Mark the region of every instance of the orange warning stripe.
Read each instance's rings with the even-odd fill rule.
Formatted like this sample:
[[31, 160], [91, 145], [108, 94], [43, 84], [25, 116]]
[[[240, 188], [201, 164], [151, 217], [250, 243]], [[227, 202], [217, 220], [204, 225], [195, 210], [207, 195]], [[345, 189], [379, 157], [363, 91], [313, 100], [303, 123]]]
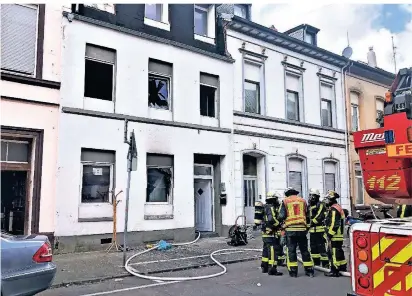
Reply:
[[[374, 295], [378, 296], [379, 295], [404, 295], [402, 291], [406, 292], [410, 290], [412, 286], [412, 266], [408, 266], [407, 262], [412, 259], [412, 242], [409, 238], [383, 237], [380, 240], [378, 234], [372, 236], [372, 271], [374, 271], [373, 278]], [[383, 259], [388, 258], [390, 263], [386, 263]], [[388, 294], [391, 290], [393, 294]]]

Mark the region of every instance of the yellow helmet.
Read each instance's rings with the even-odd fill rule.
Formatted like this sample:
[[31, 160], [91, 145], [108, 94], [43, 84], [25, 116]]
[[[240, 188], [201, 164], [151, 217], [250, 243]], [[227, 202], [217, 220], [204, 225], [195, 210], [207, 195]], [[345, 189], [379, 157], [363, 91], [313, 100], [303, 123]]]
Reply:
[[327, 199], [336, 199], [340, 198], [340, 195], [336, 192], [333, 190], [328, 190], [327, 195], [324, 197]]

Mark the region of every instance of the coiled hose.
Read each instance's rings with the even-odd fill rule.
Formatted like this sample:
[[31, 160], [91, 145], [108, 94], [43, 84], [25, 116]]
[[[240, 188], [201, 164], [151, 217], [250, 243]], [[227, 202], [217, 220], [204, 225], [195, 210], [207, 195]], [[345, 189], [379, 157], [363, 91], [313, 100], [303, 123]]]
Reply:
[[[156, 281], [173, 281], [177, 282], [181, 281], [198, 280], [211, 278], [221, 276], [227, 272], [227, 268], [214, 257], [216, 255], [222, 252], [232, 251], [236, 252], [243, 251], [251, 251], [262, 252], [262, 249], [236, 248], [230, 248], [217, 250], [213, 252], [209, 255], [211, 260], [215, 262], [218, 266], [222, 268], [222, 271], [213, 274], [200, 276], [188, 277], [160, 277], [145, 275], [140, 273], [135, 269], [129, 265], [130, 261], [137, 257], [141, 255], [149, 252], [158, 248], [159, 243], [151, 248], [137, 253], [133, 255], [127, 260], [125, 264], [125, 268], [128, 272], [134, 276], [145, 279]], [[184, 246], [193, 244], [197, 242], [200, 238], [200, 233], [198, 233], [196, 239], [190, 242], [180, 243], [176, 243], [170, 244], [173, 246]], [[322, 271], [330, 272], [330, 270], [320, 267], [315, 266], [315, 269]], [[342, 275], [350, 277], [350, 273], [341, 273]], [[298, 257], [298, 259], [302, 264], [302, 260]]]

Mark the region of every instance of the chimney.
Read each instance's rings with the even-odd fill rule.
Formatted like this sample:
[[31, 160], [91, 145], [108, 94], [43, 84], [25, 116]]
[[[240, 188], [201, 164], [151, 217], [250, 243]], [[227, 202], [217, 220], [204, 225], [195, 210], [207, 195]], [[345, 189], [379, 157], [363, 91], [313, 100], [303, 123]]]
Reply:
[[377, 62], [376, 55], [373, 49], [373, 46], [369, 47], [369, 52], [367, 54], [367, 61], [369, 66], [375, 68], [377, 67]]

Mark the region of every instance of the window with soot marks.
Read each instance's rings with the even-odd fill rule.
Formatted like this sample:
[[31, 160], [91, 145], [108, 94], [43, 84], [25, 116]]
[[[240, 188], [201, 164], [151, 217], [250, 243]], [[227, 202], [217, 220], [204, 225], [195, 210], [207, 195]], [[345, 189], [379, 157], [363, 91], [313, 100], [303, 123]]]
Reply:
[[148, 106], [154, 108], [167, 110], [171, 109], [171, 96], [173, 69], [173, 65], [169, 63], [153, 59], [149, 59], [149, 63], [148, 88]]

